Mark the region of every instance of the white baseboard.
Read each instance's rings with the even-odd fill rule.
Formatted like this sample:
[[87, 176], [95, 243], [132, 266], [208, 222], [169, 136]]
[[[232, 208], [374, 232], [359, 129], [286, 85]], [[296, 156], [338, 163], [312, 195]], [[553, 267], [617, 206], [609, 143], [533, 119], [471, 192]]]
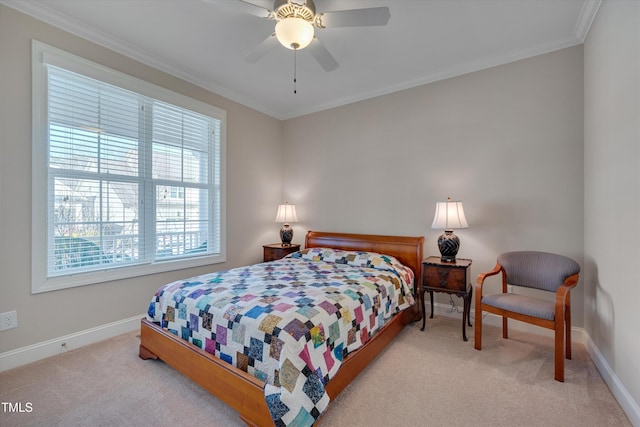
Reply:
[[[640, 406], [629, 393], [610, 366], [586, 331], [582, 328], [572, 327], [572, 342], [583, 344], [595, 365], [614, 396], [629, 419], [632, 425], [640, 427]], [[509, 321], [509, 330], [517, 330], [546, 336], [553, 337], [553, 331], [518, 321]], [[451, 306], [443, 304], [434, 304], [434, 314], [462, 319], [462, 313], [457, 311], [451, 311]], [[487, 313], [483, 319], [483, 325], [490, 325], [502, 328], [502, 317]], [[473, 335], [467, 331], [467, 335], [470, 341], [473, 341]], [[471, 318], [475, 319], [475, 311], [471, 310]], [[427, 316], [430, 314], [430, 310], [427, 306]]]
[[6, 352], [0, 354], [0, 372], [14, 368], [90, 344], [98, 342], [118, 335], [137, 330], [140, 328], [140, 321], [146, 314], [136, 316], [96, 327], [50, 340]]
[[584, 336], [585, 346], [591, 358], [616, 399], [629, 419], [633, 426], [640, 426], [640, 406], [632, 397], [611, 368], [589, 335], [585, 331]]
[[[140, 321], [146, 314], [143, 314], [82, 331], [0, 354], [0, 372], [24, 365], [80, 347], [107, 339], [121, 334], [138, 330], [140, 326]], [[583, 343], [597, 368], [633, 426], [640, 426], [640, 406], [633, 399], [584, 329], [572, 327], [572, 341]], [[551, 331], [521, 322], [514, 321], [510, 323], [510, 328], [522, 331], [553, 336]], [[462, 312], [452, 311], [450, 306], [442, 304], [435, 304], [434, 310], [435, 314], [462, 319]], [[501, 317], [489, 314], [483, 320], [483, 324], [501, 327]], [[474, 338], [469, 332], [468, 336], [471, 342]], [[471, 314], [472, 320], [475, 314], [472, 310]], [[427, 316], [431, 313], [427, 307]]]

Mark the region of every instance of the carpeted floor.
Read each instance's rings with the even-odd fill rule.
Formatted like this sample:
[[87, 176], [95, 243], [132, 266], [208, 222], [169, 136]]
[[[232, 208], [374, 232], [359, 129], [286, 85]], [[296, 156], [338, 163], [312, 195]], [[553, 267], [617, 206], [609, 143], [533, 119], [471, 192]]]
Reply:
[[[573, 344], [573, 360], [566, 361], [564, 384], [553, 380], [553, 339], [512, 330], [510, 340], [502, 340], [500, 329], [484, 326], [483, 351], [473, 349], [473, 329], [467, 331], [470, 341], [462, 342], [459, 320], [441, 316], [428, 320], [426, 331], [421, 333], [419, 324], [410, 324], [394, 341], [332, 404], [320, 421], [323, 426], [498, 426], [632, 426], [609, 390], [583, 347]], [[130, 333], [25, 366], [0, 373], [0, 401], [21, 404], [24, 412], [0, 412], [0, 426], [153, 426], [198, 425], [230, 427], [243, 425], [234, 411], [162, 362], [138, 359], [138, 335]]]

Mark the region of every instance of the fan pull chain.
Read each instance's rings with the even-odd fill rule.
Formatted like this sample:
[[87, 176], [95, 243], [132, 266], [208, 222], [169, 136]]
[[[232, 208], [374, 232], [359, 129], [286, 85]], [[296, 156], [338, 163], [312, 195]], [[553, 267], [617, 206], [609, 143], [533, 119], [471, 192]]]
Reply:
[[294, 86], [294, 94], [298, 93], [297, 92], [297, 49], [294, 49], [294, 80], [293, 78]]

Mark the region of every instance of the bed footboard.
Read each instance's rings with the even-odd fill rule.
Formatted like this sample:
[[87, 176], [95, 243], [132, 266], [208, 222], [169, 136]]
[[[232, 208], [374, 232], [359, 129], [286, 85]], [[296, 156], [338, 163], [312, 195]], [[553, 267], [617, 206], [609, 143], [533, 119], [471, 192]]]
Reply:
[[[139, 355], [142, 359], [160, 359], [193, 381], [237, 411], [244, 422], [251, 427], [267, 426], [273, 424], [264, 396], [264, 383], [251, 375], [219, 359], [143, 318], [141, 324], [141, 341]], [[326, 386], [326, 391], [332, 400], [375, 359], [405, 326], [412, 321], [414, 311], [410, 308], [395, 316], [362, 347], [347, 356], [338, 372]]]
[[273, 424], [264, 396], [263, 382], [241, 370], [236, 368], [172, 334], [143, 318], [141, 325], [140, 357], [144, 359], [160, 359], [239, 412], [241, 418], [248, 426], [265, 426]]

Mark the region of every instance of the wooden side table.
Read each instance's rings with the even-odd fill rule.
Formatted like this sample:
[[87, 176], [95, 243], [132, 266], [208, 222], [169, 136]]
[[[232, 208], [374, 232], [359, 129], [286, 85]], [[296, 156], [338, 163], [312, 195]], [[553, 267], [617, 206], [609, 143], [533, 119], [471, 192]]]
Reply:
[[421, 299], [423, 321], [421, 331], [425, 330], [426, 318], [426, 313], [424, 297], [425, 292], [430, 292], [431, 314], [430, 318], [433, 318], [434, 307], [433, 292], [441, 292], [456, 295], [463, 298], [464, 303], [462, 325], [462, 330], [463, 340], [467, 342], [466, 331], [466, 323], [471, 327], [470, 316], [470, 311], [473, 289], [469, 280], [470, 276], [470, 267], [473, 261], [469, 259], [458, 259], [454, 262], [443, 262], [440, 257], [432, 256], [423, 260], [422, 265], [422, 278], [420, 295]]
[[300, 244], [292, 244], [286, 246], [280, 243], [275, 244], [263, 245], [264, 252], [263, 257], [264, 262], [278, 260], [289, 254], [300, 250]]

